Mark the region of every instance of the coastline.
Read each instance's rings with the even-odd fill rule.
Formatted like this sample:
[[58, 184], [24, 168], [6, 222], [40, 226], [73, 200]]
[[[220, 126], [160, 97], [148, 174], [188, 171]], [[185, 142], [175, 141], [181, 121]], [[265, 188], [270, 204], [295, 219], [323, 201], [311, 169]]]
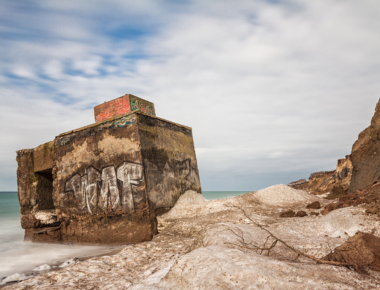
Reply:
[[[318, 211], [305, 208], [307, 204], [318, 201], [325, 207], [333, 201], [282, 185], [278, 185], [261, 190], [226, 199], [206, 201], [202, 195], [192, 192], [185, 193], [168, 213], [158, 217], [159, 234], [155, 236], [152, 241], [128, 245], [117, 254], [94, 257], [57, 271], [46, 273], [22, 282], [11, 285], [7, 289], [88, 289], [143, 289], [219, 289], [254, 289], [258, 288], [285, 289], [304, 289], [307, 284], [310, 289], [320, 289], [321, 285], [326, 288], [337, 289], [372, 289], [380, 286], [380, 274], [370, 270], [364, 275], [344, 267], [317, 264], [313, 261], [304, 257], [297, 257], [294, 252], [283, 246], [277, 244], [267, 255], [251, 249], [247, 249], [245, 245], [262, 245], [268, 238], [266, 232], [257, 227], [256, 223], [262, 224], [267, 229], [307, 254], [321, 258], [330, 253], [331, 249], [342, 245], [358, 231], [369, 232], [380, 228], [380, 222], [374, 217], [368, 216], [361, 206], [337, 209], [324, 216]], [[283, 218], [279, 215], [284, 209], [304, 210], [307, 216]], [[380, 235], [379, 230], [375, 230], [374, 235]]]
[[[25, 276], [29, 278], [22, 280], [18, 281], [14, 281], [4, 284], [0, 284], [0, 289], [10, 285], [16, 284], [22, 281], [36, 277], [42, 274], [58, 271], [74, 264], [78, 262], [82, 262], [93, 258], [105, 256], [110, 256], [115, 255], [125, 248], [128, 244], [123, 245], [102, 245], [98, 247], [111, 248], [98, 254], [95, 253], [83, 256], [78, 255], [78, 256], [68, 258], [63, 261], [57, 261], [53, 263], [47, 263], [39, 265], [32, 269], [25, 271], [20, 271], [4, 277], [0, 277], [0, 281], [15, 275]], [[49, 269], [39, 270], [33, 270], [42, 267], [46, 267], [48, 265]], [[62, 267], [63, 263], [68, 265], [66, 267]], [[55, 244], [48, 244], [51, 245]]]
[[[91, 247], [116, 247], [116, 249], [107, 250], [99, 254], [95, 252], [97, 250], [89, 250], [90, 254], [80, 255], [75, 254], [71, 255], [66, 255], [65, 259], [60, 259], [54, 262], [48, 262], [44, 263], [43, 259], [39, 265], [31, 266], [27, 269], [20, 271], [14, 271], [4, 276], [5, 275], [0, 276], [0, 280], [6, 278], [16, 274], [20, 274], [20, 275], [33, 273], [37, 274], [30, 278], [36, 277], [40, 275], [55, 271], [62, 270], [58, 266], [66, 261], [78, 258], [82, 261], [88, 260], [92, 258], [113, 255], [117, 254], [129, 245], [125, 244], [118, 246], [110, 245], [112, 246], [102, 245], [85, 245]], [[204, 191], [204, 194], [209, 200], [222, 199], [227, 197], [236, 196], [249, 191]], [[11, 225], [17, 229], [20, 227], [19, 220], [19, 207], [17, 197], [17, 192], [1, 192], [0, 194], [4, 193], [8, 193], [14, 196], [13, 202], [12, 221], [15, 224]], [[20, 240], [23, 247], [28, 243], [32, 247], [41, 247], [43, 244], [36, 244], [28, 242], [23, 242], [23, 231], [21, 228], [17, 231], [21, 232], [15, 238]], [[49, 270], [39, 271], [32, 270], [44, 264], [48, 264], [51, 268]], [[0, 284], [0, 289], [1, 289], [7, 286], [19, 283], [20, 282], [13, 282], [10, 284]], [[62, 244], [45, 244], [49, 247], [60, 247]], [[75, 245], [66, 245], [69, 246], [77, 246]], [[37, 248], [36, 251], [40, 251]], [[9, 223], [9, 219], [7, 222]]]

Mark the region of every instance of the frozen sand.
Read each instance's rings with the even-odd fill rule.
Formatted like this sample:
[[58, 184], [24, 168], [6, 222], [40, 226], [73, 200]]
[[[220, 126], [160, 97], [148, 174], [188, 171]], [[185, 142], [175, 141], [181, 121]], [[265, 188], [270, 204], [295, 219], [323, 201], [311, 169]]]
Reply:
[[186, 192], [175, 207], [169, 212], [158, 218], [160, 233], [152, 241], [126, 247], [116, 255], [92, 258], [55, 272], [51, 272], [13, 285], [9, 289], [73, 289], [99, 288], [104, 289], [293, 289], [374, 289], [380, 287], [380, 278], [378, 273], [372, 272], [368, 275], [361, 275], [346, 268], [318, 264], [305, 258], [300, 258], [295, 261], [295, 254], [279, 244], [268, 256], [239, 247], [244, 236], [244, 242], [262, 246], [268, 235], [249, 220], [239, 208], [243, 208], [252, 220], [263, 225], [285, 241], [306, 253], [321, 257], [329, 253], [330, 249], [342, 244], [357, 231], [371, 232], [379, 237], [380, 224], [377, 218], [365, 215], [362, 207], [340, 209], [323, 216], [309, 216], [301, 218], [279, 218], [279, 213], [285, 209], [310, 211], [305, 209], [307, 203], [318, 200], [323, 204], [330, 202], [283, 185], [279, 185], [260, 191], [222, 200], [205, 201], [198, 193]]

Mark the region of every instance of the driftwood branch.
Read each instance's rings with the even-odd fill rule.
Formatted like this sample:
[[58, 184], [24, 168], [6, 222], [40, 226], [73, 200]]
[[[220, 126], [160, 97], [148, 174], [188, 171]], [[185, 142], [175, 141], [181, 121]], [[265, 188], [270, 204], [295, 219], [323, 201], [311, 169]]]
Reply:
[[[254, 250], [261, 250], [260, 254], [267, 250], [267, 256], [269, 256], [270, 251], [276, 246], [278, 242], [282, 244], [289, 249], [297, 254], [296, 260], [300, 256], [308, 258], [320, 264], [324, 264], [343, 267], [353, 267], [357, 271], [359, 271], [358, 265], [354, 263], [349, 263], [339, 262], [327, 260], [323, 260], [315, 257], [311, 255], [306, 254], [290, 245], [285, 241], [275, 235], [270, 231], [263, 226], [253, 220], [252, 219], [243, 208], [235, 205], [230, 204], [229, 206], [237, 209], [241, 211], [246, 218], [253, 224], [258, 227], [262, 230], [268, 233], [268, 237], [267, 237], [263, 247], [254, 246], [251, 244], [247, 243], [243, 240], [242, 245], [230, 243], [227, 244], [232, 244], [241, 247]], [[271, 245], [272, 246], [267, 247], [266, 245], [269, 239], [270, 237], [274, 240]], [[231, 230], [235, 235], [237, 234]], [[241, 238], [238, 234], [237, 236]]]

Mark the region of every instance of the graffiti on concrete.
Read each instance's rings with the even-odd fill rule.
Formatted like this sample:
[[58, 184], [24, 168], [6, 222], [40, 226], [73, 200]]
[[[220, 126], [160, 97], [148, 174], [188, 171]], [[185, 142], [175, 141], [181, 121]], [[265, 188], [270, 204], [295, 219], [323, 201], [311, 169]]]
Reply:
[[100, 171], [91, 166], [87, 168], [85, 173], [82, 177], [79, 173], [75, 174], [65, 182], [65, 193], [72, 192], [76, 200], [80, 210], [87, 210], [91, 214], [95, 213], [97, 209], [108, 212], [121, 207], [124, 212], [132, 212], [135, 208], [135, 202], [140, 202], [142, 198], [138, 196], [134, 197], [135, 190], [145, 185], [143, 169], [142, 165], [128, 162], [124, 162], [116, 168], [112, 166], [105, 167]]
[[134, 116], [125, 116], [127, 117], [123, 117], [112, 122], [113, 125], [115, 126], [122, 127], [134, 124], [138, 121], [137, 120]]
[[132, 111], [139, 110], [144, 113], [155, 116], [155, 113], [152, 104], [143, 100], [131, 97], [130, 100], [131, 109]]

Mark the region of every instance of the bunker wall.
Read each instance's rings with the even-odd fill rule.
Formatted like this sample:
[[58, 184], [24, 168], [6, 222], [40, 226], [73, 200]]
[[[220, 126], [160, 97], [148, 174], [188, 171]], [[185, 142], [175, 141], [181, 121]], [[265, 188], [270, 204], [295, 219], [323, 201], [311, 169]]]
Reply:
[[141, 154], [136, 115], [131, 114], [123, 117], [59, 136], [55, 139], [57, 164], [56, 179], [54, 183], [54, 195], [59, 203], [56, 205], [59, 218], [64, 221], [62, 229], [62, 241], [93, 243], [134, 243], [152, 239], [152, 231], [145, 182], [145, 178]]
[[193, 190], [201, 193], [201, 189], [192, 133], [191, 128], [178, 125], [168, 121], [142, 114], [138, 114], [138, 123], [141, 146], [142, 146], [142, 157], [147, 179], [147, 189], [150, 207], [155, 214], [160, 214], [168, 211], [176, 202], [182, 193], [188, 190]]

